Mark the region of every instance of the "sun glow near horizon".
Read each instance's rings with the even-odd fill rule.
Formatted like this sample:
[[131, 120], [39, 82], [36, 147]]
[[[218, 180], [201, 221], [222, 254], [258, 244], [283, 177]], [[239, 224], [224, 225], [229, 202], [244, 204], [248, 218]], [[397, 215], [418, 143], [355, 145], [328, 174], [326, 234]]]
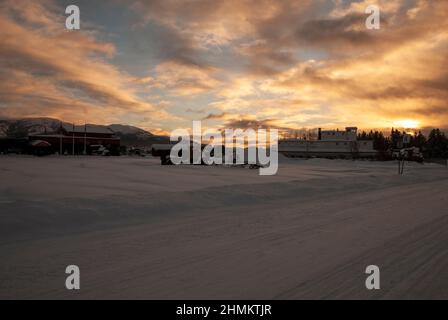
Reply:
[[395, 127], [399, 127], [407, 129], [416, 129], [421, 128], [421, 122], [417, 120], [411, 119], [406, 119], [402, 120], [398, 120], [393, 122], [393, 126]]

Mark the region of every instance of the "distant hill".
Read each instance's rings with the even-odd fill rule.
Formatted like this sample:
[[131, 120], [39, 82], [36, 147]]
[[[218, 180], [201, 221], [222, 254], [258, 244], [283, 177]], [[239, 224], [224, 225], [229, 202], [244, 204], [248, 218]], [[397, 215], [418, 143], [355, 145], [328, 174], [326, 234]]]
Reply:
[[156, 143], [169, 143], [169, 137], [155, 135], [138, 127], [126, 125], [116, 124], [112, 124], [107, 127], [112, 130], [116, 136], [120, 137], [122, 145], [140, 147], [148, 147]]
[[124, 134], [134, 134], [144, 136], [154, 136], [153, 134], [140, 128], [134, 126], [118, 124], [110, 124], [112, 125], [108, 125], [108, 126], [112, 131], [117, 132]]
[[[31, 134], [50, 133], [57, 131], [61, 125], [71, 126], [73, 124], [56, 119], [50, 118], [25, 118], [23, 119], [8, 119], [0, 120], [0, 137], [25, 137]], [[169, 141], [169, 137], [155, 135], [138, 127], [120, 124], [112, 124], [110, 125], [95, 125], [95, 126], [108, 128], [114, 132], [116, 136], [121, 137], [122, 145], [140, 147], [147, 147], [155, 143], [165, 143]]]
[[57, 130], [63, 122], [59, 120], [50, 118], [27, 118], [23, 119], [16, 119], [0, 120], [0, 137], [4, 137], [8, 136], [8, 130], [10, 130], [9, 134], [17, 133], [15, 134], [25, 135], [49, 132], [53, 132]]

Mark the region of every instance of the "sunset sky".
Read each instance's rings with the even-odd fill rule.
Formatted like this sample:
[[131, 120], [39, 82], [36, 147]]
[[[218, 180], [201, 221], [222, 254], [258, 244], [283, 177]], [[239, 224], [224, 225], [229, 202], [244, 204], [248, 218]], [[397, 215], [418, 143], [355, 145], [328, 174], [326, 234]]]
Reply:
[[[364, 129], [399, 127], [447, 127], [448, 113], [448, 0], [387, 0], [383, 1], [309, 0], [128, 0], [42, 1], [0, 0], [0, 118], [51, 117], [78, 123], [86, 122], [103, 124], [118, 123], [134, 125], [156, 133], [191, 127], [191, 120], [202, 120], [205, 127], [240, 127], [261, 125], [274, 128], [341, 128], [354, 125]], [[70, 31], [65, 28], [65, 7], [70, 4], [79, 5], [81, 12], [81, 31]], [[378, 4], [381, 10], [381, 30], [368, 30], [365, 26], [365, 8], [370, 4]]]

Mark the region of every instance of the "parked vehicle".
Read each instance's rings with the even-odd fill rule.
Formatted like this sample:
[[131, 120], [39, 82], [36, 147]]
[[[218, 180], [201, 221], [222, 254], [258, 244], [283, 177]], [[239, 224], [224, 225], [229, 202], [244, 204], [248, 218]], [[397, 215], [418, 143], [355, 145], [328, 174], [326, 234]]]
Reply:
[[91, 154], [93, 155], [110, 156], [110, 151], [102, 145], [90, 145]]

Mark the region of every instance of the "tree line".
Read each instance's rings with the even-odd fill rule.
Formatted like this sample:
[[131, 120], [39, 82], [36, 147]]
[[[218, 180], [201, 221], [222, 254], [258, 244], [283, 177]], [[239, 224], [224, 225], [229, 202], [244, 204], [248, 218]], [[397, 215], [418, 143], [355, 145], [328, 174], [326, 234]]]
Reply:
[[[426, 158], [448, 158], [448, 139], [444, 133], [439, 129], [432, 129], [426, 137], [421, 131], [413, 133], [410, 138], [410, 142], [406, 147], [418, 147], [420, 150]], [[398, 148], [402, 140], [403, 142], [403, 136], [407, 133], [392, 128], [391, 132], [389, 136], [385, 136], [383, 132], [370, 130], [368, 133], [364, 131], [358, 133], [358, 140], [373, 140], [373, 147], [380, 152], [385, 154], [394, 149]]]

